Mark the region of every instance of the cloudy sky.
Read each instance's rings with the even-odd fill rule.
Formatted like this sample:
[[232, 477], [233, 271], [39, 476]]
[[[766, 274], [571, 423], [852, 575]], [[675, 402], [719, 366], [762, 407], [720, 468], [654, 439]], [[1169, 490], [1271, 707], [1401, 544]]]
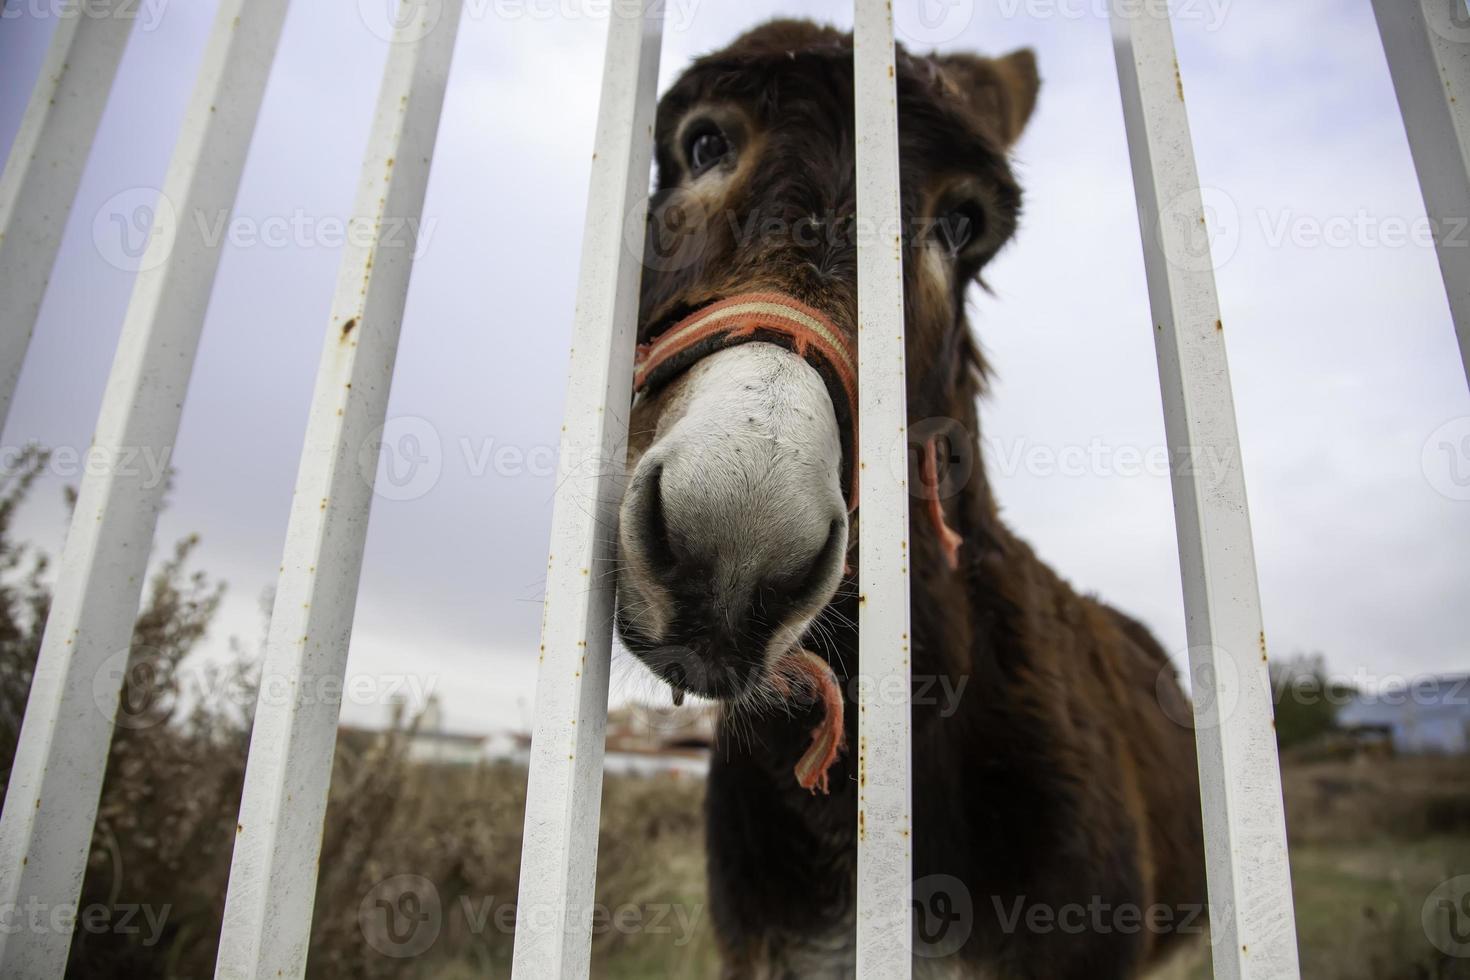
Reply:
[[[1466, 668], [1470, 561], [1470, 401], [1404, 135], [1369, 5], [1351, 0], [1176, 0], [1176, 34], [1212, 231], [1246, 467], [1267, 632], [1275, 654], [1322, 650], [1337, 673], [1369, 680]], [[373, 677], [379, 701], [401, 683], [439, 690], [452, 728], [485, 731], [529, 716], [552, 490], [547, 463], [556, 444], [606, 21], [597, 0], [467, 0], [451, 75], [389, 412], [390, 424], [431, 435], [439, 477], [418, 497], [375, 501], [348, 671]], [[1163, 428], [1138, 229], [1104, 0], [903, 0], [894, 7], [912, 46], [997, 52], [1034, 45], [1045, 81], [1038, 111], [1015, 154], [1028, 205], [1019, 236], [988, 273], [995, 294], [972, 296], [973, 319], [999, 376], [983, 411], [990, 470], [1009, 521], [1072, 582], [1142, 616], [1181, 659], [1186, 646], [1168, 478], [1156, 465]], [[232, 635], [253, 646], [262, 633], [260, 597], [273, 583], [340, 251], [330, 223], [348, 216], [387, 44], [375, 31], [385, 0], [302, 0], [291, 9], [239, 195], [235, 235], [222, 260], [174, 460], [179, 474], [159, 540], [200, 532], [199, 565], [230, 583], [207, 653], [220, 656]], [[119, 254], [117, 215], [131, 218], [161, 183], [216, 5], [215, 0], [144, 0], [63, 243], [2, 444], [86, 448], [133, 280]], [[779, 12], [851, 25], [846, 3], [669, 0], [662, 85], [694, 57]], [[0, 147], [11, 144], [61, 0], [8, 0], [0, 27]], [[59, 488], [78, 477], [59, 465], [19, 520], [22, 536], [57, 554], [66, 529]], [[654, 692], [643, 670], [625, 658], [614, 670], [615, 699]], [[275, 245], [248, 233], [284, 221], [304, 230]], [[381, 704], [347, 703], [348, 720], [381, 721]], [[943, 16], [921, 19], [922, 1]]]

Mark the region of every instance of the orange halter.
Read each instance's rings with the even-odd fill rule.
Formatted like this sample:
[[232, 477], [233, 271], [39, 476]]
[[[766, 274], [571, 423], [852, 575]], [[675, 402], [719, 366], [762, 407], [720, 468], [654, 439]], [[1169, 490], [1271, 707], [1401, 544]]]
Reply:
[[843, 452], [848, 462], [845, 491], [850, 513], [858, 503], [856, 353], [848, 337], [824, 314], [786, 295], [774, 291], [742, 294], [705, 306], [637, 348], [634, 365], [634, 390], [640, 392], [660, 387], [705, 356], [739, 344], [756, 341], [775, 343], [788, 349], [812, 365], [826, 383], [838, 420]]

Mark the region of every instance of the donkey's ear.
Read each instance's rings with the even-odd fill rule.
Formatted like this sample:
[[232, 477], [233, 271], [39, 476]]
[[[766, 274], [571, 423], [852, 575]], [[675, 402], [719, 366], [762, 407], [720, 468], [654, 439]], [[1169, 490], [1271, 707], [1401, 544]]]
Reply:
[[949, 94], [966, 104], [970, 112], [1006, 147], [1012, 145], [1020, 135], [1035, 107], [1040, 83], [1034, 51], [1026, 47], [999, 58], [990, 58], [961, 53], [934, 56], [944, 87]]

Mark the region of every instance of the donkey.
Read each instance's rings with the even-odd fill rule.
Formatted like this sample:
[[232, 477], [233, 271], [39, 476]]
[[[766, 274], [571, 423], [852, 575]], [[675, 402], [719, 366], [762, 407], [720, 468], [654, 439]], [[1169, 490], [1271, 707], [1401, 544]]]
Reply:
[[[619, 514], [617, 626], [625, 645], [672, 688], [721, 702], [720, 740], [710, 768], [706, 801], [709, 901], [726, 977], [851, 977], [855, 955], [857, 606], [854, 575], [860, 476], [855, 469], [856, 247], [852, 38], [809, 22], [775, 21], [696, 61], [661, 99], [656, 120], [657, 171], [643, 273], [628, 488]], [[1022, 196], [1006, 159], [1035, 105], [1040, 79], [1029, 49], [994, 59], [962, 54], [921, 56], [897, 52], [910, 428], [921, 436], [909, 486], [921, 488], [911, 509], [914, 947], [919, 975], [1099, 979], [1137, 976], [1201, 923], [1204, 895], [1200, 805], [1189, 710], [1164, 651], [1139, 622], [1071, 588], [1003, 524], [980, 461], [978, 404], [987, 370], [966, 319], [965, 292], [1015, 230]]]

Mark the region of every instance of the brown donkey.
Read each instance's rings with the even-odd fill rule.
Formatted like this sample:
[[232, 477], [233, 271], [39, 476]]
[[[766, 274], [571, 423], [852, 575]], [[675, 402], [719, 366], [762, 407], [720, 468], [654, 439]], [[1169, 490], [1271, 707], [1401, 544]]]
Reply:
[[[618, 620], [622, 640], [681, 697], [686, 691], [722, 702], [721, 740], [709, 775], [707, 833], [710, 904], [728, 977], [850, 977], [855, 961], [856, 763], [857, 600], [853, 578], [859, 484], [854, 471], [856, 244], [866, 230], [856, 224], [851, 37], [807, 22], [776, 21], [691, 66], [661, 101], [657, 119], [658, 188], [652, 205], [640, 317], [638, 391], [631, 421], [632, 473], [620, 520]], [[1205, 896], [1197, 777], [1187, 706], [1164, 652], [1142, 625], [1066, 584], [1002, 523], [979, 457], [977, 401], [986, 371], [965, 315], [965, 292], [1015, 230], [1021, 195], [1006, 158], [1034, 106], [1039, 84], [1033, 54], [914, 56], [899, 50], [897, 64], [904, 219], [909, 420], [917, 442], [910, 485], [922, 488], [911, 509], [915, 962], [918, 975], [1101, 979], [1137, 976], [1181, 935], [1201, 930]]]

